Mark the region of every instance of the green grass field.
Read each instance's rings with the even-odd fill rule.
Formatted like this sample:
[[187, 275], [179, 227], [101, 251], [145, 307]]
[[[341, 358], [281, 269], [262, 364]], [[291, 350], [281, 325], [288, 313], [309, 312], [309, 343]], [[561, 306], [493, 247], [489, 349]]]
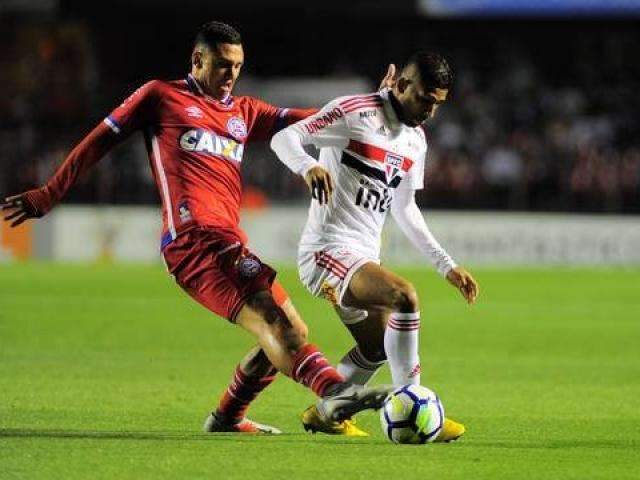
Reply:
[[[298, 421], [299, 414], [312, 400], [310, 393], [282, 377], [253, 405], [251, 417], [282, 427], [284, 436], [201, 435], [200, 424], [226, 385], [236, 362], [252, 342], [245, 333], [208, 313], [179, 290], [160, 267], [126, 266], [69, 266], [38, 264], [0, 265], [0, 478], [133, 479], [147, 478], [278, 479], [530, 479], [638, 479], [640, 464], [640, 271], [552, 269], [475, 270], [482, 287], [480, 303], [470, 308], [433, 271], [400, 271], [417, 285], [423, 304], [422, 340], [423, 382], [441, 394], [448, 415], [467, 424], [467, 436], [451, 445], [394, 446], [383, 438], [375, 412], [362, 414], [358, 421], [374, 434], [365, 440], [305, 434]], [[312, 339], [336, 362], [351, 344], [346, 332], [328, 308], [302, 290], [292, 269], [282, 269], [281, 278], [310, 327]], [[386, 370], [375, 381], [388, 382]]]

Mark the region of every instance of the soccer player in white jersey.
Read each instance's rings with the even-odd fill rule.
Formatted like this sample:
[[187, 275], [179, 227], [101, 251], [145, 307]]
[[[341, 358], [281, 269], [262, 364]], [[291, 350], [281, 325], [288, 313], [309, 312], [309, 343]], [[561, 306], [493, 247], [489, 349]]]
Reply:
[[[283, 163], [306, 180], [313, 197], [299, 247], [298, 263], [300, 279], [314, 295], [326, 298], [333, 303], [338, 314], [356, 341], [356, 346], [345, 355], [338, 368], [347, 381], [365, 385], [388, 358], [394, 385], [420, 384], [420, 363], [418, 351], [420, 316], [418, 297], [411, 283], [380, 265], [380, 236], [387, 212], [391, 212], [401, 229], [414, 245], [463, 296], [469, 304], [474, 303], [479, 292], [477, 282], [465, 269], [457, 265], [431, 234], [415, 202], [415, 191], [423, 187], [427, 145], [422, 125], [446, 99], [453, 80], [453, 73], [446, 60], [439, 54], [422, 52], [412, 55], [391, 88], [367, 95], [342, 97], [330, 102], [318, 113], [286, 128], [272, 138], [271, 146]], [[303, 424], [307, 430], [350, 435], [367, 435], [348, 421], [340, 423], [321, 421], [314, 406], [303, 413]], [[456, 440], [464, 433], [464, 426], [447, 418], [440, 441]], [[310, 144], [320, 149], [319, 161], [308, 155], [303, 147]]]

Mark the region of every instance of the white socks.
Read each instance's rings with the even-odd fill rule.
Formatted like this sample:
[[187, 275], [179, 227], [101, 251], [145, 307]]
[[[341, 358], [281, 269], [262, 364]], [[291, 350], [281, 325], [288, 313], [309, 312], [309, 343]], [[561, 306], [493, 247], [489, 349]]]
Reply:
[[370, 361], [364, 356], [357, 345], [346, 354], [337, 366], [337, 371], [344, 377], [346, 382], [350, 382], [359, 385], [366, 385], [378, 370], [385, 362], [385, 360], [377, 362]]
[[420, 313], [399, 313], [395, 312], [391, 314], [385, 333], [384, 340], [384, 346], [390, 368], [394, 386], [400, 386], [408, 384], [420, 384], [420, 363], [418, 345], [418, 340], [420, 324]]
[[[399, 313], [393, 312], [390, 317], [384, 336], [384, 346], [390, 368], [394, 386], [400, 386], [408, 384], [420, 384], [420, 370], [419, 347], [418, 343], [420, 323], [420, 312], [408, 313]], [[373, 362], [364, 357], [358, 346], [355, 346], [343, 357], [337, 367], [338, 372], [344, 377], [346, 382], [350, 382], [359, 385], [366, 385], [384, 363], [386, 361]]]

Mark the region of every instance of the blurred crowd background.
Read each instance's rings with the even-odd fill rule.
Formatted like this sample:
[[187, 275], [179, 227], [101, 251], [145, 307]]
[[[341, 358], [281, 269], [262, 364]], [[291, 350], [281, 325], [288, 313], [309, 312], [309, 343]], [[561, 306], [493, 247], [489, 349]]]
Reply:
[[[0, 194], [10, 194], [42, 184], [75, 144], [137, 86], [152, 78], [179, 79], [189, 71], [189, 54], [194, 33], [203, 22], [216, 18], [234, 24], [243, 34], [246, 62], [236, 93], [249, 93], [286, 106], [319, 106], [333, 94], [340, 95], [375, 89], [390, 62], [401, 64], [416, 48], [444, 52], [456, 70], [456, 82], [449, 101], [427, 127], [430, 143], [425, 191], [420, 192], [419, 203], [426, 208], [640, 213], [640, 69], [636, 60], [640, 45], [640, 26], [634, 17], [479, 17], [431, 16], [417, 13], [415, 2], [355, 2], [345, 11], [344, 2], [329, 1], [302, 9], [294, 2], [276, 2], [267, 8], [259, 1], [220, 5], [185, 0], [178, 11], [171, 2], [109, 2], [109, 6], [88, 6], [81, 2], [52, 0], [34, 3], [14, 1], [14, 8], [0, 9], [0, 80], [5, 92], [0, 97]], [[77, 203], [153, 204], [158, 202], [143, 143], [136, 136], [118, 148], [75, 188], [69, 201]], [[304, 185], [279, 163], [266, 144], [250, 146], [243, 162], [246, 196], [251, 205], [308, 201]], [[330, 85], [320, 95], [315, 85]], [[300, 86], [293, 96], [287, 85]]]

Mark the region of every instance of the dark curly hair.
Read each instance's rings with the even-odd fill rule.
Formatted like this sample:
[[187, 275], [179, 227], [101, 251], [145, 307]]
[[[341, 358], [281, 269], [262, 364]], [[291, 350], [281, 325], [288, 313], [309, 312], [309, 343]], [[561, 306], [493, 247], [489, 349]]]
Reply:
[[235, 28], [225, 23], [217, 21], [210, 21], [202, 26], [199, 30], [194, 41], [194, 46], [202, 44], [214, 49], [219, 43], [238, 44], [242, 43], [241, 35]]
[[420, 51], [412, 55], [405, 66], [414, 65], [419, 73], [422, 84], [427, 90], [432, 90], [436, 88], [445, 89], [449, 89], [453, 85], [454, 75], [453, 71], [446, 59], [440, 54], [432, 52]]

